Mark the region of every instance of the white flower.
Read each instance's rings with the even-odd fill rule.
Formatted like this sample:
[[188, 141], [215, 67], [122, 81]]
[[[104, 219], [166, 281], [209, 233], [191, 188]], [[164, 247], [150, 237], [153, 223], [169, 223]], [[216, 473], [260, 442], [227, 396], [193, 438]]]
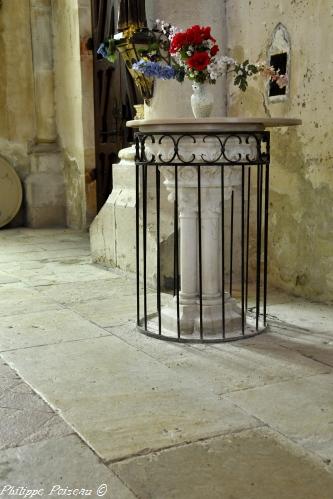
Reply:
[[172, 25], [168, 25], [170, 26], [169, 31], [170, 35], [169, 33], [169, 40], [172, 41], [172, 40], [176, 33], [177, 33], [181, 30], [177, 27]]
[[219, 58], [221, 63], [224, 64], [231, 65], [235, 65], [236, 63], [236, 61], [234, 59], [227, 56], [223, 56]]
[[182, 65], [183, 63], [182, 58], [181, 60], [181, 56], [178, 52], [172, 57], [174, 57], [177, 63], [177, 64]]
[[211, 59], [211, 63], [207, 66], [207, 70], [210, 76], [211, 80], [216, 80], [222, 75], [226, 73], [227, 67], [228, 65], [232, 65], [235, 64], [235, 60], [226, 56], [216, 56]]

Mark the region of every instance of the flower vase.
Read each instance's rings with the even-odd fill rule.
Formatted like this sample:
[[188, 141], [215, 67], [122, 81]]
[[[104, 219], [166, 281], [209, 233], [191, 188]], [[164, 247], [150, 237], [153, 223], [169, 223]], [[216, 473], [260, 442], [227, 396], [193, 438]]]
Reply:
[[212, 112], [214, 102], [214, 98], [212, 93], [210, 89], [210, 85], [207, 83], [195, 83], [192, 85], [193, 93], [191, 97], [191, 105], [193, 113], [196, 118], [206, 118], [210, 116]]

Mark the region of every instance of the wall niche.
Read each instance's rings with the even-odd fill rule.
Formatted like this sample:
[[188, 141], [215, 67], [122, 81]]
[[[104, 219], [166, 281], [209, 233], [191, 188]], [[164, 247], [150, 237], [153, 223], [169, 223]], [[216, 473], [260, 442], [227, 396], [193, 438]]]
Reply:
[[269, 81], [267, 85], [267, 98], [270, 103], [279, 102], [283, 102], [289, 98], [290, 78], [290, 69], [291, 47], [289, 34], [285, 26], [280, 22], [275, 28], [272, 35], [267, 55], [267, 61], [269, 66], [273, 66], [275, 70], [280, 70], [280, 74], [287, 74], [288, 78], [288, 83], [286, 87], [280, 88], [275, 82]]

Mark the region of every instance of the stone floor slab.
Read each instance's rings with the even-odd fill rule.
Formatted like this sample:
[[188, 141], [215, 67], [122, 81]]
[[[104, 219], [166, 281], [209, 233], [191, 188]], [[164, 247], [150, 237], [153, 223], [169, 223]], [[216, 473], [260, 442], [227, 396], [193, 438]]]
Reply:
[[[93, 308], [89, 302], [75, 304], [71, 304], [70, 308], [86, 319], [102, 327], [106, 328], [112, 326], [112, 327], [121, 326], [125, 324], [133, 324], [136, 317], [136, 296], [134, 296], [132, 286], [126, 289], [120, 287], [118, 292], [106, 299], [99, 300], [95, 302]], [[147, 300], [148, 304], [155, 304], [155, 296], [152, 294], [147, 294]]]
[[297, 298], [290, 298], [288, 303], [270, 305], [267, 309], [269, 316], [273, 317], [279, 320], [279, 322], [284, 322], [290, 326], [297, 326], [306, 330], [313, 334], [317, 334], [323, 332], [328, 333], [332, 336], [333, 328], [333, 308], [331, 305], [327, 304], [314, 303]]
[[47, 257], [48, 252], [39, 252], [40, 258], [37, 260], [22, 259], [21, 261], [4, 262], [0, 263], [0, 271], [6, 272], [7, 274], [16, 275], [24, 277], [28, 271], [28, 275], [31, 273], [39, 275], [43, 272], [48, 275], [50, 272], [61, 273], [68, 271], [73, 265], [80, 266], [87, 264], [91, 264], [91, 258], [89, 254], [83, 255], [62, 256], [58, 255], [57, 258]]
[[37, 428], [31, 433], [22, 438], [19, 443], [20, 446], [34, 443], [43, 441], [48, 439], [64, 437], [66, 436], [75, 434], [73, 429], [57, 414], [54, 413], [47, 421]]
[[[125, 292], [128, 294], [128, 287], [131, 286], [131, 293], [133, 296], [133, 287], [134, 283], [116, 273], [110, 271], [108, 274], [108, 279], [98, 280], [89, 280], [89, 294], [87, 291], [87, 282], [80, 282], [37, 286], [35, 289], [40, 292], [42, 297], [49, 299], [68, 306], [69, 308], [73, 305], [92, 302], [114, 298], [117, 294]], [[108, 306], [108, 311], [111, 309]]]
[[52, 417], [50, 413], [40, 411], [22, 410], [7, 408], [0, 408], [0, 418], [1, 422], [0, 429], [0, 449], [18, 446], [21, 442], [23, 440], [33, 435]]
[[0, 376], [0, 399], [6, 394], [8, 390], [11, 390], [16, 388], [21, 382], [20, 378], [16, 378], [4, 377]]
[[[311, 332], [304, 332], [290, 325], [287, 326], [281, 323], [273, 323], [270, 328], [273, 334], [266, 335], [262, 335], [258, 341], [252, 342], [253, 348], [260, 348], [264, 342], [271, 344], [272, 340], [283, 348], [313, 360], [329, 367], [333, 368], [333, 334], [329, 333], [311, 334]], [[243, 346], [250, 344], [246, 341], [240, 345]]]
[[44, 439], [68, 435], [73, 433], [73, 431], [32, 389], [19, 377], [19, 375], [0, 359], [0, 413], [1, 417], [0, 434], [0, 447], [4, 448], [33, 443]]
[[[78, 261], [71, 260], [66, 263], [55, 261], [47, 263], [39, 268], [33, 269], [33, 268], [13, 270], [11, 272], [11, 281], [6, 282], [14, 282], [20, 280], [27, 283], [31, 286], [38, 286], [59, 283], [86, 281], [100, 279], [109, 279], [109, 272], [106, 270], [88, 263], [81, 263]], [[2, 282], [1, 273], [0, 271], [0, 282]], [[5, 280], [5, 275], [2, 279]]]
[[82, 318], [75, 313], [69, 310], [54, 310], [2, 318], [0, 325], [0, 350], [3, 351], [14, 349], [22, 349], [32, 346], [50, 344], [65, 341], [69, 341], [106, 335], [106, 331], [101, 329]]
[[[24, 391], [19, 389], [21, 383], [10, 387], [0, 396], [0, 408], [9, 409], [25, 410], [29, 410], [45, 412], [49, 413], [54, 411], [44, 402], [43, 402], [37, 394], [31, 390]], [[25, 387], [28, 386], [24, 384]]]
[[38, 244], [28, 243], [24, 241], [17, 241], [10, 238], [4, 239], [1, 234], [0, 237], [1, 242], [0, 249], [0, 260], [2, 256], [6, 256], [10, 254], [12, 255], [11, 261], [15, 261], [15, 254], [24, 254], [32, 252], [39, 252], [41, 249]]
[[[0, 494], [4, 487], [10, 485], [32, 489], [42, 490], [40, 497], [64, 496], [65, 489], [83, 489], [92, 491], [89, 496], [95, 498], [99, 497], [98, 492], [107, 491], [103, 497], [110, 499], [135, 499], [135, 495], [105, 466], [101, 463], [91, 450], [75, 435], [65, 437], [46, 440], [42, 442], [18, 447], [0, 452]], [[53, 489], [57, 485], [61, 487]], [[49, 495], [54, 489], [53, 495]]]
[[304, 356], [295, 349], [289, 349], [280, 344], [281, 339], [273, 334], [267, 334], [248, 340], [232, 344], [208, 345], [180, 345], [154, 340], [138, 333], [133, 325], [120, 328], [108, 328], [109, 331], [136, 348], [144, 352], [170, 368], [180, 376], [191, 380], [191, 382], [201, 386], [203, 390], [209, 389], [218, 395], [225, 393], [302, 377], [311, 376], [315, 374], [332, 372], [331, 368]]
[[19, 282], [20, 280], [20, 278], [16, 276], [12, 276], [6, 273], [7, 272], [0, 271], [0, 284], [5, 284]]
[[275, 428], [280, 432], [304, 447], [319, 454], [323, 459], [333, 461], [333, 374], [325, 374], [275, 384], [270, 386], [251, 389], [237, 392], [226, 395], [226, 399], [231, 400], [246, 411], [256, 416], [265, 423]]
[[20, 288], [8, 285], [7, 286], [0, 288], [1, 316], [4, 317], [48, 310], [60, 310], [62, 307], [56, 303], [41, 295], [37, 291], [25, 286]]
[[28, 349], [3, 353], [6, 360], [17, 368], [20, 374], [32, 385], [55, 407], [60, 408], [64, 417], [78, 432], [104, 459], [111, 460], [172, 445], [186, 441], [258, 425], [258, 421], [212, 393], [209, 386], [204, 390], [187, 377], [183, 377], [144, 353], [138, 351], [112, 335], [108, 337]]
[[320, 465], [281, 440], [272, 432], [264, 429], [237, 433], [168, 450], [145, 457], [141, 457], [112, 465], [111, 467], [123, 481], [136, 491], [140, 498], [149, 499], [274, 499], [332, 499], [333, 477]]
[[13, 379], [19, 379], [19, 378], [16, 372], [8, 366], [5, 362], [1, 361], [0, 362], [0, 377], [3, 377]]
[[[15, 253], [15, 262], [18, 263], [39, 261], [44, 262], [57, 260], [70, 257], [81, 258], [86, 258], [90, 256], [90, 251], [89, 247], [59, 248], [56, 250], [46, 250], [39, 247], [36, 247], [32, 252], [30, 248], [24, 252], [19, 252]], [[0, 263], [2, 269], [9, 268], [4, 265], [13, 262], [13, 254], [8, 251], [0, 253]]]

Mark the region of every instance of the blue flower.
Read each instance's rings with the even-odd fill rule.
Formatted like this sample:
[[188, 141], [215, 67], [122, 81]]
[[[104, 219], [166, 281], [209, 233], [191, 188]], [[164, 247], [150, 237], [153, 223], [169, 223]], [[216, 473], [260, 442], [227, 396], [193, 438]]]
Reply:
[[175, 76], [175, 71], [172, 67], [168, 65], [150, 61], [141, 60], [133, 64], [132, 68], [148, 77], [166, 80], [173, 79]]
[[97, 51], [97, 54], [101, 55], [104, 58], [106, 58], [108, 54], [108, 52], [104, 43], [102, 43], [99, 47]]

